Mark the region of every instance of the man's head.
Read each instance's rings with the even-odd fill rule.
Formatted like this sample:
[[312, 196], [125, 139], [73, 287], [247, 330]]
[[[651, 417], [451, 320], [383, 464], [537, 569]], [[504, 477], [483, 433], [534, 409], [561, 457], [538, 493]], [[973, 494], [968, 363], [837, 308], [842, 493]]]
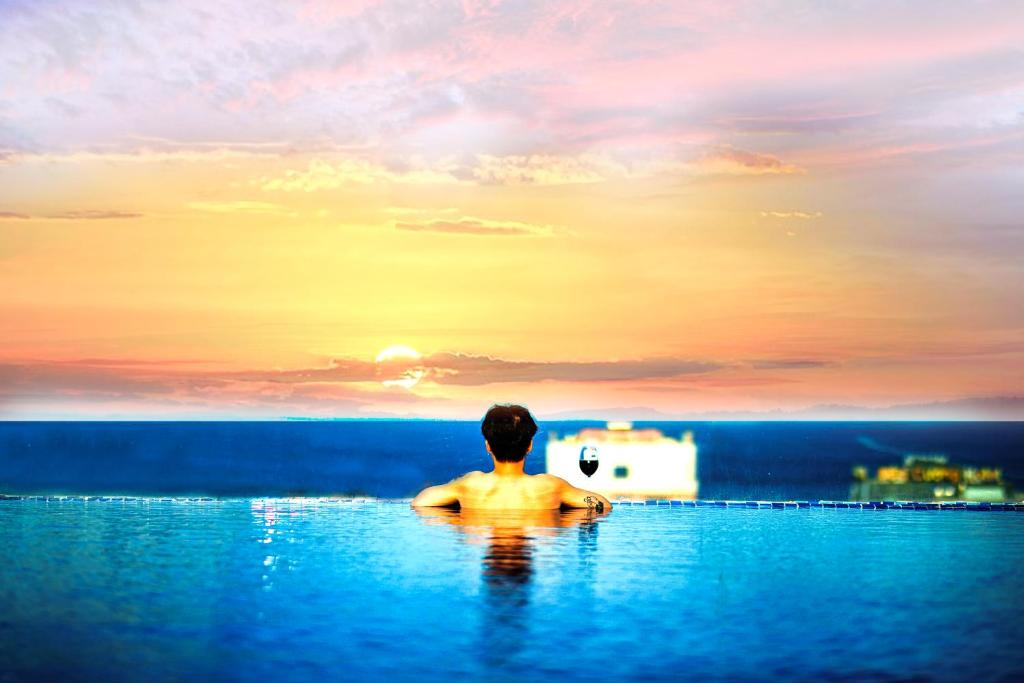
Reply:
[[487, 412], [482, 421], [481, 431], [495, 459], [502, 462], [518, 462], [523, 460], [530, 449], [533, 437], [539, 429], [530, 412], [521, 405], [494, 404]]

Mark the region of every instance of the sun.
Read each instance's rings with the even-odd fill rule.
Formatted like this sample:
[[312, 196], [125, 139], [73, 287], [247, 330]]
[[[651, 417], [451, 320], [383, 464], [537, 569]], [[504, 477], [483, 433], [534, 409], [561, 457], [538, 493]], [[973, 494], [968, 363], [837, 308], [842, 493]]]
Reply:
[[[393, 345], [384, 349], [377, 355], [375, 361], [379, 364], [387, 364], [393, 361], [402, 361], [417, 360], [421, 358], [421, 354], [411, 347], [404, 345]], [[409, 390], [417, 384], [424, 374], [424, 369], [420, 367], [409, 367], [403, 371], [398, 379], [381, 380], [384, 386], [400, 386]]]
[[418, 359], [422, 356], [414, 349], [405, 345], [393, 345], [384, 349], [377, 355], [375, 360], [379, 363], [382, 361], [390, 360], [394, 358], [405, 358]]

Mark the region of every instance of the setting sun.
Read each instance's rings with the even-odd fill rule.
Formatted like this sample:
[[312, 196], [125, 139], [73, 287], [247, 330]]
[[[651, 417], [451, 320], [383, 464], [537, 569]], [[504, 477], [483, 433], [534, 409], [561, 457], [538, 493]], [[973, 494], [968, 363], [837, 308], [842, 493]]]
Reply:
[[[379, 364], [397, 361], [419, 360], [422, 356], [414, 349], [405, 345], [392, 345], [381, 351], [374, 360]], [[398, 378], [382, 380], [382, 384], [386, 386], [399, 386], [410, 389], [417, 384], [424, 374], [424, 369], [420, 367], [410, 367], [401, 372]]]
[[393, 345], [384, 349], [377, 355], [375, 360], [379, 363], [383, 361], [391, 360], [397, 358], [407, 358], [418, 359], [422, 356], [414, 349], [405, 345]]

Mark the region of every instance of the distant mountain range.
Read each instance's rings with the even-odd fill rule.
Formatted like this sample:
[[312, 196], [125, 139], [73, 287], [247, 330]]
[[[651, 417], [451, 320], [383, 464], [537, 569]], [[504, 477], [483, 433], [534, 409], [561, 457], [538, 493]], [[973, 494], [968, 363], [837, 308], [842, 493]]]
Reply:
[[718, 411], [669, 413], [643, 406], [563, 411], [538, 415], [538, 419], [555, 420], [616, 420], [661, 421], [679, 420], [694, 421], [731, 421], [870, 420], [884, 421], [901, 420], [998, 421], [1024, 421], [1024, 396], [1011, 397], [995, 397], [969, 398], [946, 401], [895, 405], [876, 408], [836, 404], [825, 404], [797, 410], [745, 411]]

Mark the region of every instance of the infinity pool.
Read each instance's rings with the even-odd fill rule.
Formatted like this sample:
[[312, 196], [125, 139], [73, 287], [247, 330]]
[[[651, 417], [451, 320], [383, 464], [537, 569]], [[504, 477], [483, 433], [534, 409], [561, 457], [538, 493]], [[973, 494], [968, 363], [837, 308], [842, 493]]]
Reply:
[[583, 512], [488, 515], [437, 510], [419, 514], [403, 502], [355, 502], [284, 499], [203, 501], [51, 501], [29, 499], [0, 501], [6, 556], [0, 566], [0, 681], [337, 680], [493, 681], [641, 680], [1019, 680], [1023, 673], [1024, 515], [1014, 512], [620, 506], [601, 518]]

